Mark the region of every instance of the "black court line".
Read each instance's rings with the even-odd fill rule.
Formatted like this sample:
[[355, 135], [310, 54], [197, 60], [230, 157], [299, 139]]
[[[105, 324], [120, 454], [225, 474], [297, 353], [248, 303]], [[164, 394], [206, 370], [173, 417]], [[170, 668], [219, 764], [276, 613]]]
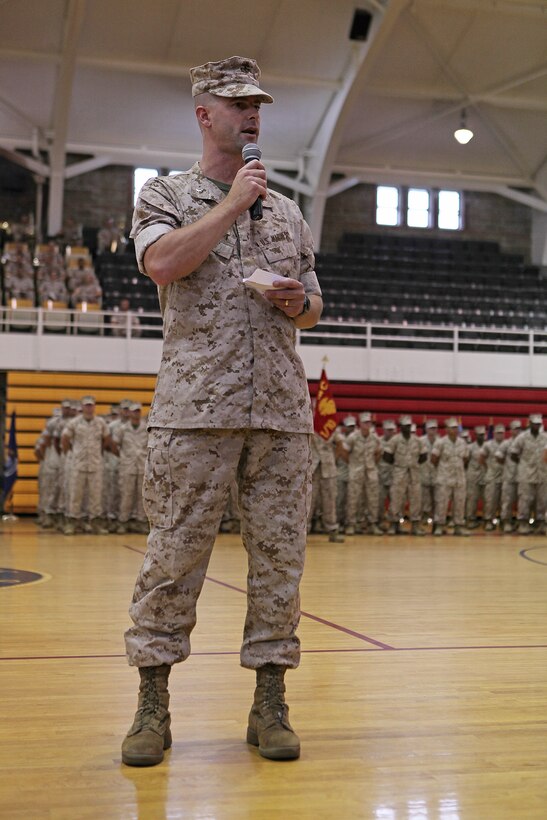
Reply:
[[529, 561], [542, 566], [547, 566], [547, 561], [542, 561], [528, 555], [528, 553], [537, 550], [546, 550], [547, 546], [537, 546], [535, 547], [531, 547], [524, 549], [519, 552], [519, 555]]

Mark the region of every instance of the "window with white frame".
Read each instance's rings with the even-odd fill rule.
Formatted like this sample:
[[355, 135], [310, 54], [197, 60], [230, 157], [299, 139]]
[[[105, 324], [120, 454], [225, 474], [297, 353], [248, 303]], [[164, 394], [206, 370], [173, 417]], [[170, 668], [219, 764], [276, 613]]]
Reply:
[[424, 228], [430, 227], [431, 223], [431, 194], [427, 189], [409, 188], [407, 198], [407, 217], [406, 222], [409, 227]]
[[136, 168], [134, 171], [134, 199], [133, 204], [136, 204], [139, 192], [146, 181], [153, 177], [158, 177], [158, 170], [151, 168]]
[[461, 229], [462, 225], [461, 212], [461, 195], [458, 191], [440, 190], [438, 196], [437, 224], [439, 229], [457, 230]]
[[400, 213], [399, 203], [400, 199], [400, 193], [398, 188], [393, 186], [377, 186], [376, 201], [376, 221], [377, 225], [395, 226], [399, 225], [400, 219], [399, 215]]

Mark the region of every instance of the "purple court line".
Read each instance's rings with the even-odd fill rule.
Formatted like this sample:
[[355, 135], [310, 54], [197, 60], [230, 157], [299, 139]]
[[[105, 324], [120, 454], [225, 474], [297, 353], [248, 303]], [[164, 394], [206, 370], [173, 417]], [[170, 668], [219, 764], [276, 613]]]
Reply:
[[[302, 610], [301, 615], [317, 622], [363, 641], [371, 644], [383, 650], [393, 650], [395, 647], [376, 640], [363, 634], [357, 632], [343, 626], [314, 615]], [[246, 594], [245, 590], [207, 575], [206, 580], [231, 590]], [[144, 555], [143, 551], [128, 545], [122, 545], [126, 548]]]
[[[363, 641], [371, 644], [381, 649], [393, 651], [394, 647], [376, 640], [367, 636], [340, 625], [301, 610], [301, 615], [310, 619]], [[221, 586], [246, 594], [245, 590], [206, 575], [206, 579]]]
[[523, 558], [533, 563], [538, 564], [542, 566], [547, 566], [547, 562], [538, 560], [538, 559], [530, 557], [527, 553], [537, 550], [544, 550], [545, 548], [543, 545], [538, 547], [533, 547], [524, 549], [520, 551], [519, 555]]

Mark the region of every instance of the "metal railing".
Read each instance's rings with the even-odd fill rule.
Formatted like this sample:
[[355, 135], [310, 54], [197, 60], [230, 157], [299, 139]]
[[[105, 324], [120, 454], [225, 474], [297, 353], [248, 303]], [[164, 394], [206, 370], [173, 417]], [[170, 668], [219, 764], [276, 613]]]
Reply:
[[[440, 325], [414, 325], [361, 323], [348, 321], [340, 322], [325, 320], [312, 329], [298, 332], [298, 343], [339, 347], [420, 349], [459, 352], [484, 352], [515, 353], [523, 355], [547, 355], [547, 331], [515, 328], [463, 327]], [[129, 312], [122, 314], [118, 311], [80, 310], [69, 308], [56, 309], [3, 306], [0, 310], [0, 333], [19, 333], [111, 336], [133, 339], [162, 338], [162, 319], [159, 312]]]
[[94, 335], [127, 338], [162, 338], [162, 320], [159, 312], [125, 312], [88, 309], [84, 310], [69, 308], [35, 308], [27, 307], [1, 306], [0, 311], [0, 333], [62, 334], [73, 335]]

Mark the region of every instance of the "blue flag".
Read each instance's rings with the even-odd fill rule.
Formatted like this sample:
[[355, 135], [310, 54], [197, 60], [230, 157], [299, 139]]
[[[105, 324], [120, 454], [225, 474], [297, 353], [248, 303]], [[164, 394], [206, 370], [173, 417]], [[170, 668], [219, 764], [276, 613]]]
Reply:
[[16, 435], [16, 412], [13, 410], [11, 418], [11, 425], [6, 453], [5, 456], [3, 482], [4, 504], [9, 500], [18, 476], [18, 455]]

